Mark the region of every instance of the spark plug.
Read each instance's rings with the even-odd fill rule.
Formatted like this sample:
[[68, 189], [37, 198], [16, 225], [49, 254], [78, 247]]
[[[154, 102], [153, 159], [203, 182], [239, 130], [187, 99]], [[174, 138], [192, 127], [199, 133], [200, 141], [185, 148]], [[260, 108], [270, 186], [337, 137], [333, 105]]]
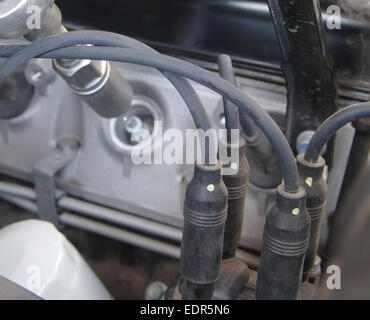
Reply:
[[207, 299], [211, 299], [215, 286], [215, 284], [219, 277], [223, 247], [223, 240], [227, 210], [227, 190], [221, 176], [221, 165], [219, 162], [215, 165], [195, 165], [194, 176], [188, 185], [186, 191], [184, 207], [184, 219], [183, 236], [181, 244], [180, 270], [181, 278], [180, 290], [183, 299], [188, 300], [198, 299], [202, 300]]
[[302, 186], [297, 193], [288, 193], [284, 190], [284, 186], [280, 185], [277, 189], [277, 199], [275, 205], [267, 215], [265, 224], [260, 266], [258, 270], [257, 281], [256, 298], [262, 300], [290, 300], [297, 299], [302, 279], [302, 273], [305, 254], [308, 246], [309, 236], [310, 222], [305, 203], [306, 193]]
[[325, 208], [327, 192], [327, 185], [323, 175], [325, 164], [325, 160], [320, 156], [317, 162], [309, 162], [304, 159], [304, 154], [302, 153], [297, 156], [298, 169], [300, 174], [301, 184], [305, 186], [307, 196], [306, 197], [306, 206], [311, 222], [309, 243], [305, 258], [303, 273], [303, 281], [307, 281], [309, 273], [313, 267], [318, 249], [319, 240], [321, 223]]

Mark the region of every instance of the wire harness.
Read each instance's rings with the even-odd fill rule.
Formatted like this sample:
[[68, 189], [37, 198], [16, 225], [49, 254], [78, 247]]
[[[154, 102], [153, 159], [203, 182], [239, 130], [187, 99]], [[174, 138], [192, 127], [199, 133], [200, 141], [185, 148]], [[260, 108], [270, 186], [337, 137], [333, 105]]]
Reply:
[[[284, 135], [271, 116], [241, 90], [234, 85], [214, 74], [200, 67], [185, 61], [158, 53], [139, 42], [133, 39], [113, 33], [97, 31], [76, 31], [63, 34], [50, 36], [26, 46], [0, 46], [0, 57], [10, 57], [0, 67], [0, 84], [20, 66], [29, 60], [38, 57], [45, 58], [106, 60], [131, 63], [155, 67], [172, 80], [177, 75], [187, 78], [204, 85], [222, 95], [233, 103], [259, 126], [269, 139], [278, 155], [283, 173], [285, 190], [292, 193], [297, 192], [299, 186], [298, 171], [293, 153]], [[192, 102], [185, 101], [199, 127], [206, 128], [210, 126], [207, 122], [204, 109], [199, 102], [199, 98], [191, 94]], [[187, 87], [187, 95], [183, 92], [182, 96], [187, 99], [190, 92], [195, 89]], [[92, 47], [77, 46], [81, 44], [93, 44], [97, 47]], [[200, 119], [204, 119], [202, 125], [199, 124]], [[198, 116], [200, 111], [204, 116]], [[123, 48], [128, 46], [132, 48]]]

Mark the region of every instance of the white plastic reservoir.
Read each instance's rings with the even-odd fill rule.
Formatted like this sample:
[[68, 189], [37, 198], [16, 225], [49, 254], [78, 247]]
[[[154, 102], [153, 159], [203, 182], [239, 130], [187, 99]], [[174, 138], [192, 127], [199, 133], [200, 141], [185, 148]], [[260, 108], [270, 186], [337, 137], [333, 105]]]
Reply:
[[82, 299], [91, 300], [101, 300], [112, 299], [112, 297], [72, 244], [50, 223], [39, 220], [28, 220], [15, 223], [0, 230], [0, 274], [32, 292], [44, 299], [51, 299], [55, 300], [64, 299], [78, 300]]

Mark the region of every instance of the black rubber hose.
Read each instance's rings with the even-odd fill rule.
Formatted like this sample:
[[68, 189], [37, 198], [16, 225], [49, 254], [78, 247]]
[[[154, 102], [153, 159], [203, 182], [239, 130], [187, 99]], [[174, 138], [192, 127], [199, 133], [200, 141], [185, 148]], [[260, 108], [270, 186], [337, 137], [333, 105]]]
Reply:
[[[240, 123], [242, 123], [245, 134], [250, 137], [255, 136], [256, 132], [255, 124], [247, 117], [243, 114], [239, 116], [238, 108], [227, 99], [223, 98], [225, 119], [225, 126], [229, 135], [230, 130], [235, 129], [240, 129]], [[220, 76], [231, 83], [237, 86], [235, 75], [233, 68], [232, 61], [229, 55], [223, 54], [218, 57], [218, 64]], [[228, 142], [232, 138], [228, 136]]]
[[370, 102], [364, 102], [347, 107], [337, 112], [329, 118], [317, 129], [310, 142], [306, 150], [305, 154], [304, 159], [309, 162], [316, 162], [318, 159], [322, 150], [325, 145], [329, 140], [336, 132], [338, 130], [347, 124], [354, 121], [364, 118], [370, 117]]
[[[257, 104], [242, 91], [223, 79], [193, 64], [171, 57], [162, 55], [157, 53], [145, 52], [141, 50], [104, 47], [73, 47], [56, 50], [45, 54], [41, 52], [36, 55], [29, 57], [29, 59], [39, 56], [45, 58], [64, 58], [69, 59], [80, 58], [78, 59], [108, 60], [146, 65], [165, 71], [176, 73], [200, 83], [214, 90], [227, 98], [236, 105], [261, 127], [273, 145], [279, 157], [285, 180], [285, 188], [287, 192], [297, 193], [299, 184], [297, 167], [294, 156], [286, 139], [280, 129], [270, 116]], [[7, 60], [0, 68], [0, 81], [13, 72], [18, 66], [13, 59], [11, 66], [7, 65]], [[86, 39], [81, 31], [82, 36], [78, 43], [84, 43]], [[42, 41], [47, 39], [60, 37], [63, 35], [58, 35], [39, 40]], [[95, 43], [89, 39], [88, 43]], [[28, 50], [26, 46], [23, 50]]]

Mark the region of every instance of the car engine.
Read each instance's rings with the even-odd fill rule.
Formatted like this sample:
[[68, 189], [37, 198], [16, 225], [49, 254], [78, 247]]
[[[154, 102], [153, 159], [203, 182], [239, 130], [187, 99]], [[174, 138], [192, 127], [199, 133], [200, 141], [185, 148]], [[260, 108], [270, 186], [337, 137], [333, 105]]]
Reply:
[[[0, 0], [0, 212], [0, 289], [0, 297], [6, 299], [58, 299], [246, 300], [369, 299], [370, 259], [367, 247], [370, 216], [369, 160], [370, 132], [370, 46], [369, 1], [329, 0], [180, 1], [160, 0], [116, 1]], [[143, 274], [128, 279], [129, 285], [110, 279], [111, 262], [120, 255], [127, 250], [116, 273], [130, 274], [126, 267], [145, 252], [147, 266]], [[138, 285], [140, 276], [152, 279], [142, 284], [139, 295], [129, 293], [128, 287]], [[94, 265], [92, 257], [109, 251], [111, 258], [103, 257]], [[159, 262], [165, 265], [157, 275], [153, 270]]]

